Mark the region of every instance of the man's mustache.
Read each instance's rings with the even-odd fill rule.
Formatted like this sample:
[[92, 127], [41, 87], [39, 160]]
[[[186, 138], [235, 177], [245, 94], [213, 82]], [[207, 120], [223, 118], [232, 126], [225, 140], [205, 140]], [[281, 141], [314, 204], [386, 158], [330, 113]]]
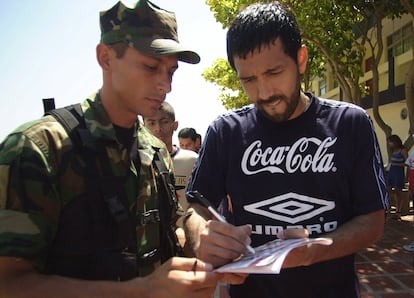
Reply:
[[286, 96], [282, 95], [274, 95], [266, 99], [259, 99], [257, 100], [257, 104], [261, 105], [262, 104], [271, 104], [277, 101], [282, 101], [287, 99]]

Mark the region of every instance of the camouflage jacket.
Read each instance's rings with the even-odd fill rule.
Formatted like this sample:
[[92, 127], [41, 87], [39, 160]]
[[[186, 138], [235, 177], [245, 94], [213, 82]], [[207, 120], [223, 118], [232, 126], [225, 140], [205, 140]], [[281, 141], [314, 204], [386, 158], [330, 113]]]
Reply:
[[[83, 162], [82, 158], [68, 160], [67, 156], [74, 155], [73, 145], [64, 128], [51, 116], [45, 116], [38, 120], [27, 123], [19, 127], [6, 138], [0, 146], [0, 255], [20, 257], [31, 261], [40, 272], [45, 271], [48, 254], [57, 232], [62, 211], [78, 196], [85, 193], [87, 188], [85, 178], [79, 171]], [[87, 129], [92, 133], [93, 138], [105, 146], [113, 176], [124, 177], [123, 187], [126, 194], [130, 211], [143, 212], [158, 207], [157, 188], [152, 160], [156, 149], [160, 152], [168, 169], [172, 172], [172, 161], [164, 144], [152, 135], [137, 121], [138, 129], [138, 149], [140, 161], [140, 168], [136, 170], [135, 163], [131, 161], [129, 152], [116, 138], [114, 129], [100, 101], [99, 93], [83, 101], [82, 106]], [[137, 229], [138, 250], [142, 252], [150, 251], [159, 245], [159, 224], [147, 224]]]

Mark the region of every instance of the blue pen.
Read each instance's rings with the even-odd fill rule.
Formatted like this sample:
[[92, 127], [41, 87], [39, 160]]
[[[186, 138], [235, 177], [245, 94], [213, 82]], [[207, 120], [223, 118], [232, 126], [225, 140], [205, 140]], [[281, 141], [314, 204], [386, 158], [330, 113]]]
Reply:
[[[227, 223], [226, 219], [219, 213], [217, 211], [205, 197], [197, 191], [191, 191], [186, 193], [186, 196], [191, 199], [189, 200], [194, 200], [202, 205], [207, 208], [212, 215], [219, 221], [223, 223]], [[246, 245], [247, 249], [247, 250], [254, 255], [255, 251], [250, 245]]]

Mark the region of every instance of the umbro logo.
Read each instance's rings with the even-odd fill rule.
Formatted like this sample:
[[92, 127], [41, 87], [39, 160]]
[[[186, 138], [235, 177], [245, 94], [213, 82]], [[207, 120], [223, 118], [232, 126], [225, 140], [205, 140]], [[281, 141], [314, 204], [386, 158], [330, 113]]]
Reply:
[[295, 224], [314, 217], [324, 212], [334, 209], [335, 205], [334, 202], [306, 196], [291, 192], [262, 201], [244, 206], [245, 210], [252, 213], [265, 216], [273, 219], [291, 224]]

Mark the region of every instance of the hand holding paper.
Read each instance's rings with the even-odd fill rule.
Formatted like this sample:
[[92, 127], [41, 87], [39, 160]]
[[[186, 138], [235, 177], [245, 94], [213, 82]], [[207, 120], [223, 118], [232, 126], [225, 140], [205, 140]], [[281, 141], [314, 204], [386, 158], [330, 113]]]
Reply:
[[295, 239], [291, 239], [285, 240], [277, 239], [266, 243], [255, 248], [255, 254], [249, 254], [231, 263], [221, 266], [214, 271], [221, 272], [246, 273], [273, 274], [279, 274], [285, 258], [292, 249], [309, 244], [313, 244], [328, 245], [332, 244], [332, 239], [328, 238], [299, 238]]

